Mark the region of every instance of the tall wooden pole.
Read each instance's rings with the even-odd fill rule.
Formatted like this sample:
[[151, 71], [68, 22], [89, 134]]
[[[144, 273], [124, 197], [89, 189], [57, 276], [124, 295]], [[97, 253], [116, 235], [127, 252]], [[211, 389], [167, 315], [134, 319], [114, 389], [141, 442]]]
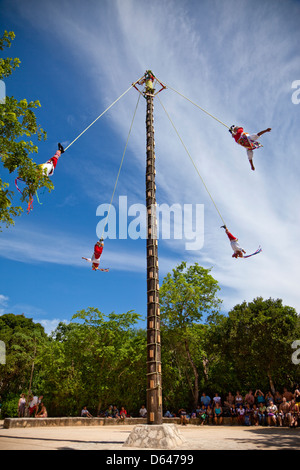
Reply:
[[154, 124], [153, 111], [154, 107], [153, 102], [154, 95], [153, 80], [147, 71], [145, 75], [146, 82], [144, 95], [147, 101], [146, 120], [146, 195], [147, 217], [147, 418], [148, 424], [162, 424], [162, 386], [161, 353], [160, 317], [159, 298], [159, 279], [158, 256], [157, 226], [156, 211], [155, 158]]

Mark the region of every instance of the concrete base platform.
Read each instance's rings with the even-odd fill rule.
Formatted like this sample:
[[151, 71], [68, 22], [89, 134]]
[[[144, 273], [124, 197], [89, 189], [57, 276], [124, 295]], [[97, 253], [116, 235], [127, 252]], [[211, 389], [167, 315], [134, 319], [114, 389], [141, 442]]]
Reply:
[[[0, 422], [0, 451], [5, 450], [83, 450], [104, 451], [104, 455], [108, 452], [112, 454], [119, 452], [134, 456], [134, 452], [144, 452], [142, 448], [125, 447], [124, 444], [134, 427], [125, 425], [118, 426], [114, 425], [98, 426], [53, 426], [14, 428], [3, 429], [3, 423]], [[179, 449], [183, 451], [224, 450], [234, 451], [239, 450], [300, 450], [300, 428], [292, 429], [288, 428], [252, 426], [217, 426], [213, 425], [203, 426], [196, 426], [189, 425], [178, 427], [186, 443], [174, 449], [176, 454]], [[145, 452], [155, 453], [155, 450], [147, 448]], [[175, 452], [166, 450], [160, 450], [159, 452]], [[102, 458], [101, 451], [96, 458]], [[201, 459], [199, 467], [204, 464]]]
[[135, 426], [126, 440], [124, 444], [125, 447], [131, 447], [149, 449], [147, 448], [158, 449], [174, 449], [182, 445], [186, 444], [186, 440], [182, 437], [180, 432], [175, 424], [162, 424], [160, 425], [141, 425]]

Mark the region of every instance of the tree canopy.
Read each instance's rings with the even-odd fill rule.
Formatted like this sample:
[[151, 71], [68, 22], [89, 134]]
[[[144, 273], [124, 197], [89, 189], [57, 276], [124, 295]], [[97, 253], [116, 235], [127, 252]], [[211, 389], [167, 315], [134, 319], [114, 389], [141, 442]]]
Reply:
[[[182, 407], [193, 409], [203, 391], [211, 396], [216, 392], [224, 396], [239, 389], [245, 395], [250, 388], [268, 391], [292, 389], [293, 385], [300, 382], [300, 371], [298, 361], [292, 361], [295, 341], [300, 338], [300, 320], [295, 308], [283, 305], [282, 299], [265, 299], [258, 297], [250, 302], [243, 302], [235, 306], [227, 313], [220, 313], [219, 286], [208, 271], [196, 264], [189, 268], [184, 262], [167, 275], [161, 286], [161, 315], [163, 408], [177, 412]], [[45, 334], [43, 327], [24, 315], [7, 314], [0, 316], [0, 340], [6, 344], [6, 364], [0, 364], [0, 395], [4, 404], [3, 412], [17, 414], [16, 402], [21, 393], [28, 395], [29, 389], [38, 395], [43, 395], [50, 416], [78, 416], [83, 405], [87, 405], [94, 416], [102, 412], [111, 404], [123, 405], [131, 415], [137, 416], [140, 406], [146, 403], [146, 388], [147, 334], [146, 329], [139, 327], [140, 315], [133, 311], [105, 314], [94, 306], [75, 313], [69, 323], [60, 323], [51, 335]], [[13, 406], [9, 407], [10, 399]]]
[[[41, 106], [38, 100], [28, 102], [26, 98], [18, 99], [12, 96], [6, 96], [0, 106], [0, 157], [3, 168], [10, 173], [16, 172], [16, 177], [18, 176], [24, 183], [24, 188], [22, 188], [22, 194], [11, 189], [8, 182], [0, 178], [0, 228], [4, 224], [7, 226], [14, 224], [15, 217], [20, 215], [23, 211], [22, 206], [16, 205], [26, 200], [40, 188], [45, 187], [50, 191], [53, 187], [53, 185], [49, 178], [42, 173], [42, 171], [29, 155], [38, 152], [38, 147], [31, 139], [34, 137], [36, 141], [46, 140], [46, 133], [43, 129], [37, 122], [35, 110]], [[17, 58], [5, 57], [7, 58], [0, 58], [0, 80], [7, 82], [10, 77], [20, 65], [21, 61]], [[5, 31], [3, 35], [0, 39], [0, 50], [2, 51], [6, 48], [10, 48], [15, 37], [15, 33]], [[16, 196], [19, 197], [15, 203]]]

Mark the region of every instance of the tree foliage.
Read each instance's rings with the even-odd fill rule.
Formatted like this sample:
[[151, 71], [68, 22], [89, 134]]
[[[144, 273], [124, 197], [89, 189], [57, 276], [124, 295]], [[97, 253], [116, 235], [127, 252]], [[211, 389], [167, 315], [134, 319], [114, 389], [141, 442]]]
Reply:
[[0, 338], [6, 346], [6, 363], [0, 366], [0, 395], [5, 394], [11, 391], [27, 393], [29, 387], [31, 370], [37, 356], [44, 348], [47, 341], [47, 337], [42, 326], [23, 315], [3, 314], [0, 318]]
[[237, 305], [226, 315], [211, 317], [210, 346], [214, 344], [213, 338], [218, 349], [218, 355], [221, 356], [227, 367], [231, 368], [239, 379], [238, 388], [247, 384], [249, 388], [256, 386], [265, 386], [274, 392], [275, 384], [283, 380], [289, 381], [289, 377], [294, 375], [297, 371], [297, 367], [291, 361], [291, 345], [295, 339], [300, 338], [300, 327], [299, 316], [294, 308], [287, 306], [283, 306], [281, 299], [264, 299], [259, 297], [250, 302]]
[[[37, 141], [46, 140], [46, 133], [37, 122], [35, 110], [41, 106], [38, 100], [28, 102], [25, 98], [19, 100], [12, 96], [6, 96], [4, 101], [0, 105], [0, 157], [3, 168], [10, 173], [16, 172], [16, 177], [18, 176], [23, 182], [22, 195], [14, 190], [10, 189], [9, 182], [0, 179], [0, 226], [4, 224], [7, 226], [14, 224], [14, 218], [20, 215], [23, 211], [22, 207], [14, 202], [16, 196], [20, 197], [22, 201], [28, 200], [30, 196], [35, 194], [38, 189], [44, 187], [50, 191], [53, 187], [52, 183], [49, 178], [42, 173], [42, 171], [29, 155], [38, 152], [38, 146], [31, 140], [33, 136]], [[18, 58], [8, 58], [0, 58], [0, 80], [7, 80], [21, 63]], [[15, 37], [15, 33], [5, 31], [3, 35], [0, 39], [0, 51], [10, 47]]]
[[189, 367], [184, 369], [187, 382], [192, 393], [194, 406], [197, 405], [199, 397], [199, 371], [203, 370], [202, 376], [205, 374], [206, 353], [200, 346], [201, 342], [200, 338], [203, 333], [203, 327], [198, 326], [204, 314], [209, 315], [217, 314], [221, 302], [217, 295], [219, 288], [218, 283], [210, 274], [211, 269], [206, 269], [196, 264], [187, 267], [187, 263], [183, 262], [170, 273], [165, 278], [160, 291], [161, 303], [162, 323], [177, 334], [177, 339], [176, 343], [180, 342], [181, 353], [187, 360]]
[[[196, 265], [189, 268], [182, 264], [166, 277], [162, 285], [161, 314], [163, 407], [176, 413], [181, 406], [192, 410], [202, 390], [211, 395], [217, 392], [225, 397], [229, 391], [240, 390], [243, 395], [251, 388], [267, 391], [274, 389], [281, 391], [285, 386], [291, 389], [294, 383], [300, 383], [300, 368], [292, 362], [293, 342], [300, 339], [300, 319], [294, 308], [283, 305], [281, 299], [263, 299], [259, 297], [248, 303], [244, 302], [235, 306], [228, 314], [220, 313], [219, 308], [220, 302], [217, 297], [218, 285], [208, 271]], [[147, 335], [145, 329], [136, 328], [141, 316], [134, 312], [104, 314], [97, 308], [90, 307], [76, 313], [69, 324], [60, 323], [52, 335], [46, 335], [42, 326], [23, 315], [7, 314], [0, 316], [0, 340], [6, 344], [6, 364], [0, 366], [0, 392], [6, 413], [11, 413], [20, 393], [28, 393], [31, 375], [33, 371], [31, 390], [38, 395], [43, 395], [50, 416], [78, 416], [83, 405], [87, 405], [95, 416], [110, 404], [124, 405], [128, 412], [136, 416], [141, 405], [146, 403], [146, 387]], [[208, 318], [203, 319], [204, 311]]]

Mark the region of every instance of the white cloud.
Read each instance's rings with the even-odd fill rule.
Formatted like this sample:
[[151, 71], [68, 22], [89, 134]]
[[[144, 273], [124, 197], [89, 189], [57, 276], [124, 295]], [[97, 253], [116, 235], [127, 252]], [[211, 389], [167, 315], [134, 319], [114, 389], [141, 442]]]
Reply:
[[[291, 82], [299, 77], [299, 32], [298, 28], [299, 6], [296, 2], [251, 2], [221, 1], [196, 2], [154, 1], [150, 3], [121, 0], [113, 2], [91, 2], [89, 10], [82, 2], [69, 3], [47, 2], [37, 10], [33, 23], [57, 36], [80, 71], [84, 70], [92, 84], [91, 97], [101, 109], [110, 104], [149, 67], [162, 80], [219, 118], [228, 125], [241, 123], [247, 131], [255, 132], [271, 126], [272, 132], [261, 137], [263, 148], [255, 151], [254, 161], [257, 171], [251, 172], [245, 150], [235, 144], [227, 129], [169, 89], [159, 95], [195, 162], [223, 218], [249, 253], [262, 244], [263, 253], [248, 260], [232, 260], [230, 244], [219, 227], [222, 222], [157, 99], [155, 105], [157, 184], [160, 203], [205, 203], [205, 247], [198, 253], [177, 252], [178, 244], [162, 243], [161, 265], [168, 266], [170, 259], [185, 258], [214, 266], [215, 276], [228, 292], [227, 302], [259, 295], [280, 297], [299, 309], [298, 289], [299, 237], [299, 141], [298, 132], [299, 110], [291, 101]], [[3, 255], [15, 259], [32, 260], [81, 266], [81, 256], [90, 255], [91, 244], [62, 233], [56, 239], [61, 241], [46, 251], [52, 236], [38, 230], [35, 236], [30, 229], [21, 239], [13, 236], [1, 242]], [[144, 109], [140, 107], [134, 132], [131, 136], [128, 149], [134, 157], [127, 170], [131, 174], [123, 188], [138, 195], [143, 194], [134, 181], [134, 176], [143, 172], [145, 147], [144, 128]], [[125, 140], [138, 94], [134, 91], [127, 94], [110, 115], [111, 128]], [[133, 251], [124, 253], [121, 247], [102, 257], [115, 269], [144, 270], [144, 265]], [[88, 171], [82, 168], [83, 182], [87, 176], [91, 183], [83, 190], [92, 200], [98, 196], [94, 189], [97, 178], [91, 161]], [[32, 21], [32, 7], [36, 2], [24, 2], [20, 7], [28, 21]], [[111, 167], [104, 168], [104, 181], [110, 179], [114, 173]], [[105, 182], [103, 186], [109, 195], [110, 190]]]
[[6, 312], [6, 308], [9, 300], [9, 297], [2, 294], [0, 294], [0, 315], [4, 314]]
[[44, 328], [46, 334], [50, 335], [57, 327], [59, 323], [62, 323], [69, 324], [69, 321], [65, 320], [61, 320], [56, 318], [50, 320], [48, 319], [35, 320], [35, 323], [40, 323]]

